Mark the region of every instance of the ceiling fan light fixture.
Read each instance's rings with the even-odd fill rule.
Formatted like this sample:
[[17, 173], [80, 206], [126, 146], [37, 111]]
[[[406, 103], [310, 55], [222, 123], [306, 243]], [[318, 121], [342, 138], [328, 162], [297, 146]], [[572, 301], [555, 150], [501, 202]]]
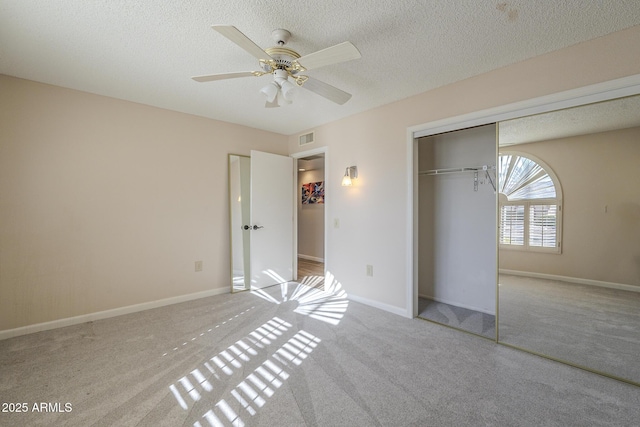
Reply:
[[279, 93], [280, 87], [274, 80], [260, 90], [260, 94], [261, 92], [265, 96], [268, 103], [273, 103]]
[[280, 91], [277, 96], [277, 102], [279, 106], [282, 106], [292, 104], [292, 101], [286, 98], [284, 94]]
[[[260, 67], [260, 71], [249, 71], [225, 73], [206, 75], [191, 77], [198, 82], [205, 82], [244, 77], [258, 77], [272, 73], [275, 80], [260, 90], [265, 96], [269, 108], [291, 103], [295, 97], [299, 87], [303, 87], [341, 106], [351, 98], [350, 94], [321, 81], [299, 74], [309, 70], [361, 58], [361, 54], [355, 46], [349, 42], [345, 42], [302, 56], [295, 51], [285, 46], [291, 37], [291, 33], [283, 29], [276, 29], [271, 34], [278, 45], [264, 50], [234, 26], [228, 25], [212, 25], [213, 29], [257, 59]], [[293, 80], [294, 84], [290, 81], [289, 76]]]
[[290, 102], [293, 101], [297, 93], [298, 88], [292, 83], [288, 80], [286, 80], [280, 83], [280, 84], [282, 95], [285, 100]]

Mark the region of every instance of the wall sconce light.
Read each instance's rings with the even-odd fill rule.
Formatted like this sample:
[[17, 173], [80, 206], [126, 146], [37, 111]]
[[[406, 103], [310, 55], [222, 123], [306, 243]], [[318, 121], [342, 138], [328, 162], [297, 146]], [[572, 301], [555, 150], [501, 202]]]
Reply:
[[342, 180], [342, 186], [352, 186], [352, 179], [357, 178], [357, 167], [355, 166], [351, 166], [346, 168], [345, 174]]

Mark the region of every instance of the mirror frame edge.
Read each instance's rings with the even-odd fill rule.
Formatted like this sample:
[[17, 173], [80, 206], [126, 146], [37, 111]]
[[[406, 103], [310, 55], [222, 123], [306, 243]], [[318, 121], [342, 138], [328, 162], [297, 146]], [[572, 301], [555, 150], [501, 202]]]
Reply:
[[232, 224], [231, 226], [232, 218], [232, 212], [231, 189], [231, 169], [230, 164], [231, 156], [250, 158], [250, 155], [246, 155], [231, 153], [227, 153], [227, 190], [228, 212], [228, 219], [229, 237], [228, 241], [229, 255], [230, 291], [231, 294], [248, 291], [250, 288], [245, 289], [241, 291], [237, 291], [234, 289], [233, 274], [233, 245]]

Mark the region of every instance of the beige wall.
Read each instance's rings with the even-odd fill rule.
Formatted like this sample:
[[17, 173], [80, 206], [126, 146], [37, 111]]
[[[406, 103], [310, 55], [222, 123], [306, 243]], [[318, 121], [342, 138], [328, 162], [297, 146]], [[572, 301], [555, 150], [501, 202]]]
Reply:
[[[407, 288], [411, 281], [411, 252], [407, 244], [412, 238], [409, 224], [412, 196], [407, 185], [407, 171], [411, 169], [407, 144], [407, 128], [446, 118], [465, 114], [640, 73], [640, 57], [637, 52], [640, 41], [640, 25], [629, 29], [512, 65], [315, 128], [316, 146], [328, 146], [330, 155], [327, 160], [326, 175], [327, 193], [332, 195], [327, 214], [331, 224], [336, 217], [340, 222], [340, 228], [331, 227], [327, 234], [327, 269], [343, 287], [350, 296], [396, 313], [410, 315], [412, 308]], [[340, 187], [340, 178], [348, 165], [358, 165], [359, 177], [355, 186], [350, 188]], [[291, 152], [301, 151], [294, 135], [288, 140]], [[374, 265], [374, 277], [366, 277], [366, 264]]]
[[[227, 153], [248, 154], [252, 148], [286, 155], [287, 137], [245, 127], [0, 75], [0, 331], [90, 313], [211, 290], [228, 291], [230, 284], [227, 179]], [[203, 260], [203, 271], [195, 273], [195, 260]]]
[[500, 268], [504, 269], [548, 274], [640, 286], [640, 192], [639, 188], [640, 154], [640, 127], [634, 128], [514, 146], [513, 150], [532, 154], [548, 164], [558, 177], [563, 193], [563, 215], [562, 254], [548, 254], [507, 250], [500, 250]]

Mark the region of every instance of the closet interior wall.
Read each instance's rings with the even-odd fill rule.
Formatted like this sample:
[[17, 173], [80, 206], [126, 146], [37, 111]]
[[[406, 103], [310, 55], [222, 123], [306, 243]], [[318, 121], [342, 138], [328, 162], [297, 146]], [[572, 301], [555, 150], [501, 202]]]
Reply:
[[[474, 186], [474, 171], [428, 175], [423, 173], [419, 175], [419, 218], [418, 222], [419, 280], [419, 297], [493, 315], [496, 313], [497, 264], [497, 198], [491, 179], [495, 183], [495, 170], [489, 170], [490, 180], [485, 171], [478, 171], [478, 185]], [[485, 165], [495, 168], [497, 155], [496, 124], [484, 126], [420, 138], [418, 146], [419, 158], [419, 171], [442, 169], [475, 167]]]

